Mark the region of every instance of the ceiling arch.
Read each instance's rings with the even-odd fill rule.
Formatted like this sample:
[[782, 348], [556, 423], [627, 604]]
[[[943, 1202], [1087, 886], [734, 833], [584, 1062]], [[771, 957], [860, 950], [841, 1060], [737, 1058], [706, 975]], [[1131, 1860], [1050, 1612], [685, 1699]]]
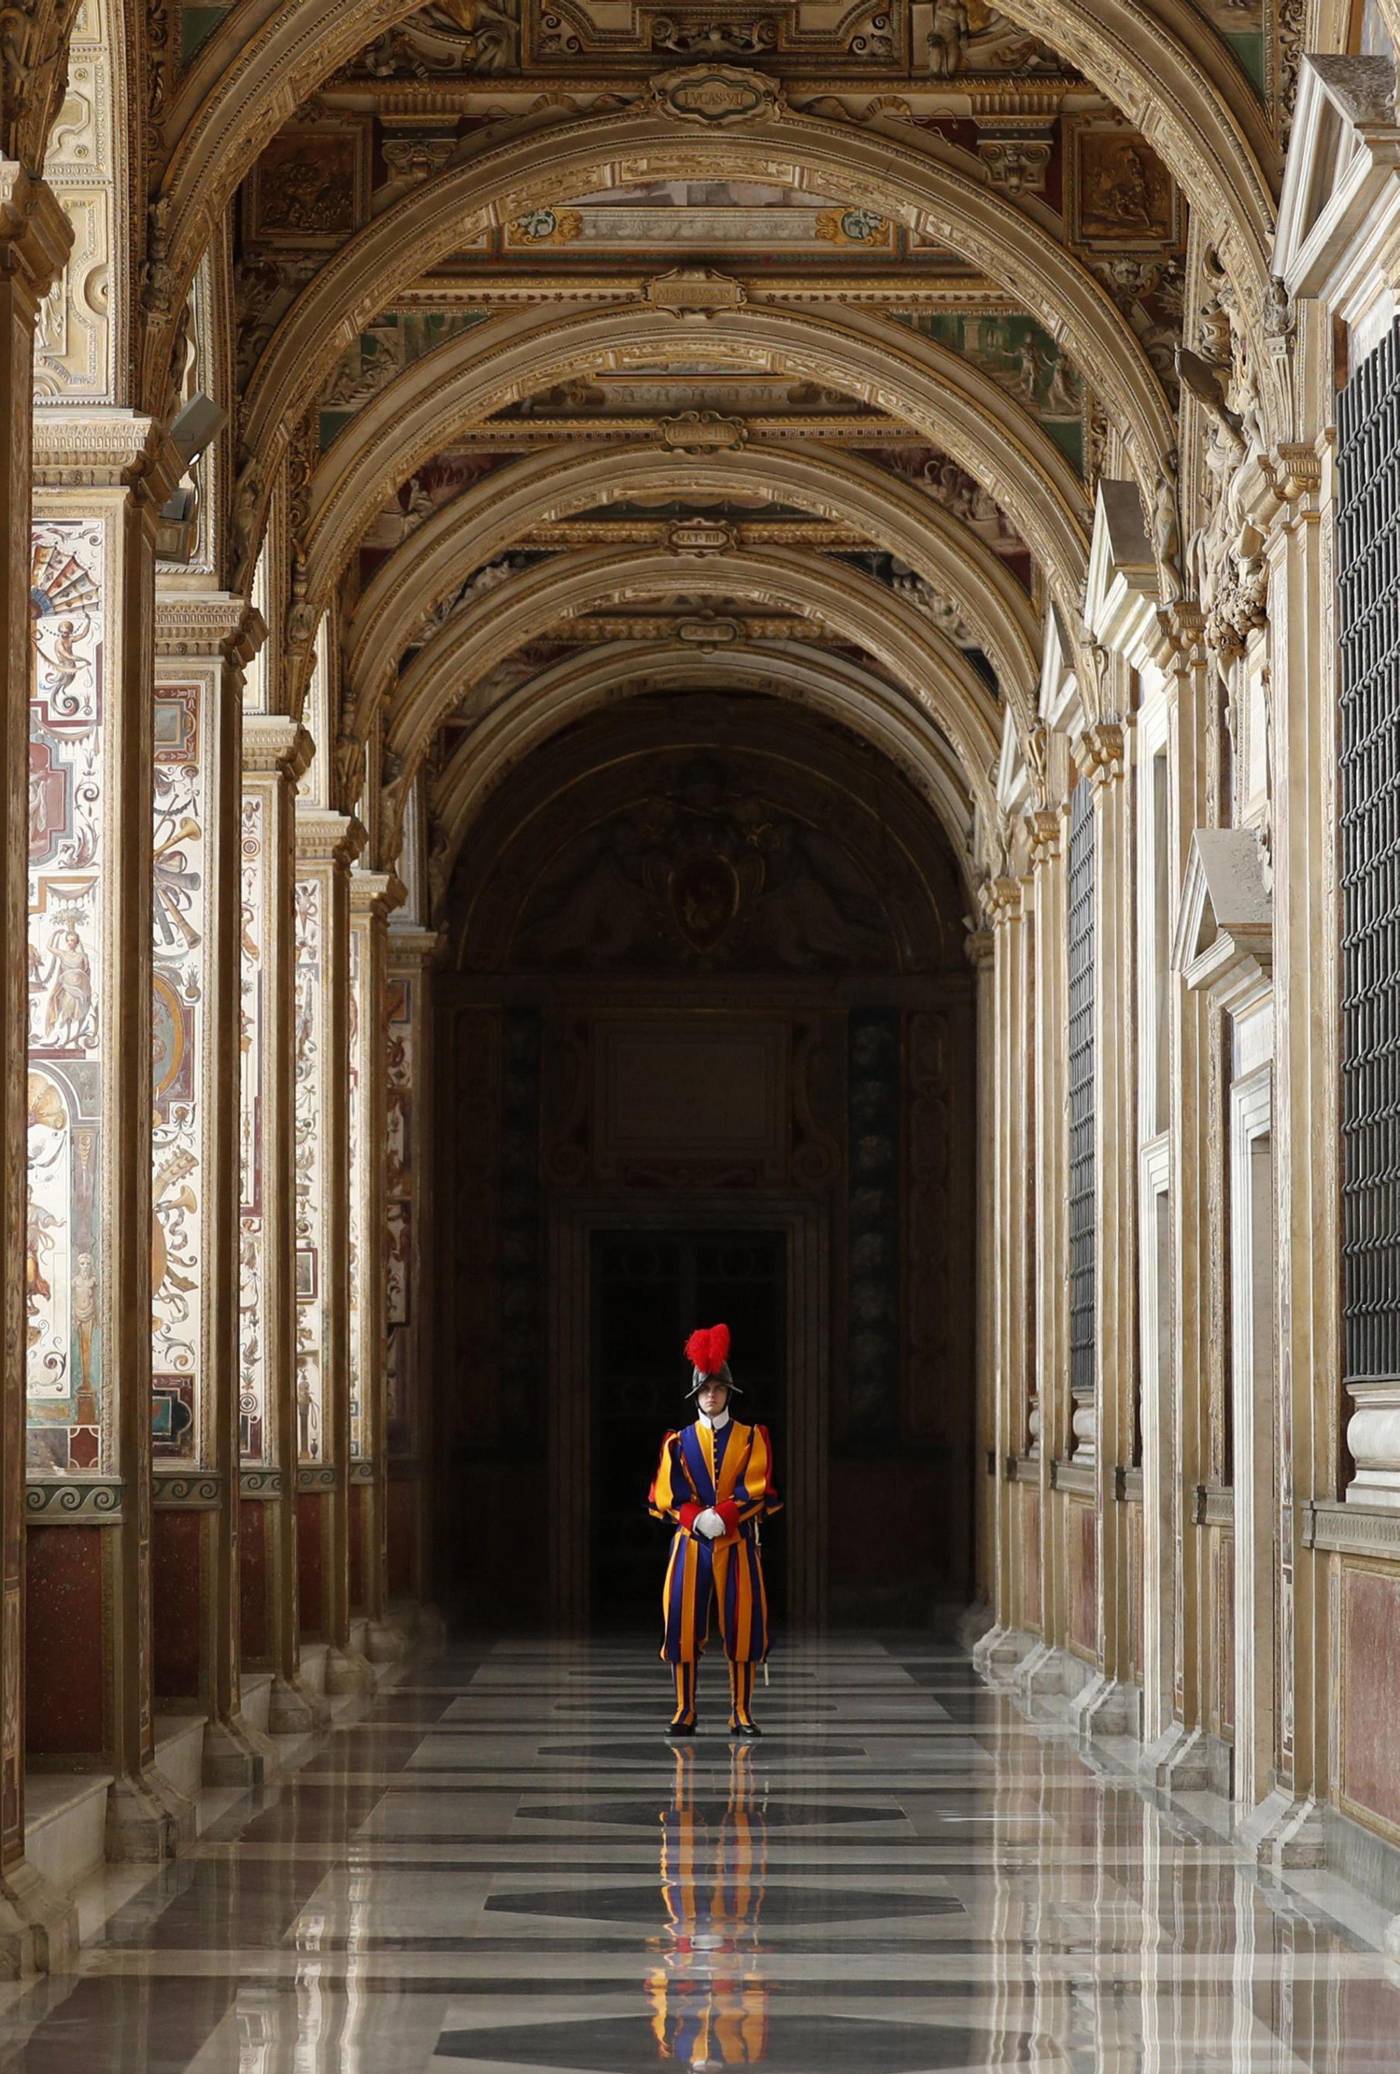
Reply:
[[445, 889], [458, 853], [477, 816], [527, 755], [564, 727], [616, 701], [661, 690], [745, 691], [793, 699], [848, 727], [890, 759], [934, 812], [945, 832], [968, 893], [972, 896], [972, 797], [945, 737], [924, 712], [908, 704], [886, 681], [849, 658], [799, 643], [752, 643], [741, 652], [692, 653], [668, 644], [609, 644], [560, 660], [512, 690], [465, 736], [432, 787], [432, 803], [439, 834], [429, 873], [436, 893]]
[[511, 222], [528, 209], [627, 179], [712, 176], [769, 181], [876, 208], [961, 253], [1025, 306], [1091, 378], [1122, 434], [1138, 480], [1151, 485], [1176, 438], [1161, 384], [1134, 330], [1090, 271], [988, 184], [945, 162], [933, 143], [922, 150], [849, 125], [779, 109], [771, 118], [714, 134], [689, 128], [664, 114], [624, 111], [563, 123], [481, 152], [423, 183], [334, 254], [280, 323], [249, 383], [245, 414], [245, 444], [266, 466], [360, 330], [402, 290], [483, 228]]
[[920, 491], [856, 456], [816, 449], [748, 448], [688, 457], [657, 449], [576, 447], [550, 450], [521, 460], [468, 490], [429, 519], [375, 574], [351, 622], [345, 643], [348, 699], [353, 701], [356, 732], [366, 734], [372, 710], [424, 616], [470, 572], [500, 555], [528, 526], [640, 494], [742, 494], [760, 486], [810, 514], [856, 524], [876, 544], [895, 552], [943, 595], [953, 597], [993, 664], [1023, 732], [1033, 726], [1041, 633], [1025, 590], [985, 545]]
[[[1005, 12], [1058, 49], [1150, 135], [1192, 204], [1230, 244], [1262, 305], [1277, 179], [1276, 154], [1254, 94], [1216, 32], [1180, 0], [1064, 0], [1009, 0]], [[267, 142], [307, 96], [376, 35], [413, 12], [418, 0], [236, 0], [184, 80], [166, 130], [172, 146], [161, 190], [169, 260], [176, 285], [175, 314], [229, 200]], [[165, 365], [176, 315], [151, 329], [146, 367], [152, 375]], [[40, 150], [19, 153], [36, 164]]]
[[599, 549], [566, 554], [500, 584], [440, 631], [410, 664], [387, 707], [385, 746], [394, 774], [389, 790], [400, 795], [410, 782], [440, 721], [463, 703], [465, 694], [519, 646], [560, 621], [610, 602], [635, 602], [686, 594], [751, 600], [825, 624], [874, 658], [943, 729], [962, 766], [970, 795], [990, 815], [992, 768], [999, 750], [1001, 721], [996, 701], [961, 652], [910, 606], [868, 575], [780, 548], [762, 551], [690, 555], [650, 551], [627, 555]]
[[703, 339], [665, 314], [636, 303], [561, 321], [526, 310], [466, 334], [415, 363], [366, 408], [332, 446], [313, 479], [308, 550], [308, 596], [323, 601], [376, 508], [450, 436], [531, 390], [606, 364], [608, 357], [638, 351], [659, 359], [728, 353], [751, 365], [778, 364], [868, 399], [944, 449], [997, 500], [1041, 564], [1075, 627], [1087, 572], [1092, 513], [1084, 487], [1062, 452], [1014, 398], [957, 354], [854, 309], [833, 320], [762, 307], [720, 314], [703, 327]]

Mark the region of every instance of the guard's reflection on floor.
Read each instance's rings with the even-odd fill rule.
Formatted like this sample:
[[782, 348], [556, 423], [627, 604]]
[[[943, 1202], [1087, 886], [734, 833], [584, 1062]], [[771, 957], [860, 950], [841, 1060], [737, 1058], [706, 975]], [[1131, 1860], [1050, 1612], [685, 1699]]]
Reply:
[[646, 1980], [659, 2058], [703, 2074], [703, 2070], [760, 2064], [767, 2056], [768, 1990], [760, 1969], [761, 1919], [767, 1872], [766, 1777], [755, 1773], [755, 1747], [736, 1743], [730, 1750], [727, 1806], [718, 1809], [713, 1785], [701, 1792], [695, 1744], [675, 1747], [672, 1803], [661, 1810], [660, 1888], [667, 1919], [656, 1964]]

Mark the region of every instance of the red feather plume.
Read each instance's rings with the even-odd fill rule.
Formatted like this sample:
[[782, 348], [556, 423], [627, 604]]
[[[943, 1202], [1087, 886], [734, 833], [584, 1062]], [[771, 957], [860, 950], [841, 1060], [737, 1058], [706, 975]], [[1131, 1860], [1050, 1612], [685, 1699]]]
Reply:
[[707, 1376], [719, 1373], [727, 1360], [731, 1343], [730, 1328], [722, 1323], [708, 1328], [699, 1328], [692, 1332], [686, 1341], [684, 1350], [694, 1369]]

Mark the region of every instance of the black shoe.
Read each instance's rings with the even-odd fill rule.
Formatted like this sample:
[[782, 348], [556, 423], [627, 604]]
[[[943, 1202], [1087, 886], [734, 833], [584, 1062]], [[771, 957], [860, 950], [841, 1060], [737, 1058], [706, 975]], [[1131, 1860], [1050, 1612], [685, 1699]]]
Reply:
[[681, 1721], [672, 1721], [664, 1731], [666, 1739], [693, 1736], [696, 1732], [695, 1724]]
[[729, 1725], [729, 1732], [731, 1736], [737, 1736], [751, 1739], [760, 1737], [762, 1732], [758, 1725], [752, 1721], [743, 1724], [731, 1721]]

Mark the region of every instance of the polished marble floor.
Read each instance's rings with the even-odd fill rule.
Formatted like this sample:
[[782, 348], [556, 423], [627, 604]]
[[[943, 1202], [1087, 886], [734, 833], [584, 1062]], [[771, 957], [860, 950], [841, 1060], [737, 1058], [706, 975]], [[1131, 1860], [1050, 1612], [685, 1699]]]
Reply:
[[0, 2069], [59, 2074], [628, 2074], [638, 2069], [761, 2066], [773, 2074], [923, 2074], [1008, 2067], [1041, 2074], [1354, 2074], [1400, 2067], [1400, 1978], [1369, 1940], [1379, 1927], [1320, 1881], [1277, 1885], [1244, 1868], [1201, 1815], [1152, 1805], [1110, 1756], [1090, 1768], [1062, 1728], [1030, 1723], [1010, 1700], [984, 1690], [959, 1651], [923, 1640], [872, 1637], [784, 1650], [756, 1697], [764, 1739], [730, 1743], [721, 1664], [705, 1666], [700, 1736], [687, 1745], [663, 1741], [669, 1683], [646, 1646], [509, 1644], [455, 1651], [412, 1669], [277, 1789], [243, 1800], [207, 1830], [191, 1855], [124, 1888], [74, 1976], [0, 1990]]

